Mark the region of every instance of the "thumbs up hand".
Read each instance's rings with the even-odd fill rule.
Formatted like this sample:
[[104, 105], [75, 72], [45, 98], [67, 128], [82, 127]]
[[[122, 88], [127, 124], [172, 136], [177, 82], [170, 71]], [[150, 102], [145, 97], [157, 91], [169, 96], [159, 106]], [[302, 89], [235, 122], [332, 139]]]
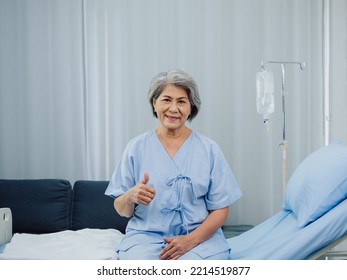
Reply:
[[146, 185], [148, 183], [149, 179], [149, 174], [146, 172], [144, 172], [144, 177], [142, 181], [141, 182]]
[[155, 190], [154, 188], [147, 185], [147, 184], [149, 180], [149, 174], [145, 171], [143, 179], [137, 183], [134, 187], [130, 189], [132, 191], [132, 195], [131, 195], [133, 203], [147, 205], [154, 199], [155, 195]]

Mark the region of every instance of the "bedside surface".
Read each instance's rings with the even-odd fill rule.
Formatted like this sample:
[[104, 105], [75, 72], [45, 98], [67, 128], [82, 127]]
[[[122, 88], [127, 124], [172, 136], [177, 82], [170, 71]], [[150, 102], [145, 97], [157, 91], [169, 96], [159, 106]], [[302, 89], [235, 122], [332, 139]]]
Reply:
[[223, 232], [225, 236], [225, 238], [231, 238], [239, 235], [254, 227], [251, 225], [226, 225], [222, 227]]

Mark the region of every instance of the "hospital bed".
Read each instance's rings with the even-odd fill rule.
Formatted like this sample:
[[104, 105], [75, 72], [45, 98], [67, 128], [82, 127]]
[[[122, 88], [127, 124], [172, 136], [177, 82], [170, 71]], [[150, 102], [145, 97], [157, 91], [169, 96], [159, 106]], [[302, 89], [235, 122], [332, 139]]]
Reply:
[[[347, 238], [347, 200], [345, 200], [317, 220], [302, 228], [297, 226], [297, 221], [294, 215], [291, 211], [283, 210], [278, 213], [259, 225], [238, 236], [228, 239], [228, 241], [232, 249], [231, 259], [249, 259], [258, 260], [263, 259], [282, 260], [280, 259], [288, 260], [317, 259], [327, 257], [333, 255], [332, 249]], [[347, 258], [347, 252], [339, 252], [340, 257]]]
[[[115, 215], [112, 199], [104, 195], [108, 182], [77, 181], [72, 190], [68, 182], [59, 180], [27, 182], [0, 180], [0, 208], [13, 206], [14, 234], [7, 243], [0, 246], [0, 259], [116, 259], [114, 249], [123, 237], [126, 221]], [[280, 211], [260, 224], [235, 237], [227, 239], [231, 249], [231, 259], [267, 260], [318, 259], [334, 254], [331, 250], [334, 246], [347, 239], [347, 146], [334, 142], [308, 156], [297, 168], [289, 179]], [[347, 252], [334, 252], [341, 258], [347, 258]], [[6, 232], [2, 226], [0, 233]], [[23, 226], [17, 223], [22, 220]], [[28, 204], [23, 207], [23, 202]]]
[[[332, 143], [312, 153], [300, 163], [290, 178], [286, 187], [281, 211], [264, 222], [248, 231], [234, 238], [228, 240], [232, 250], [231, 259], [318, 259], [338, 244], [346, 239], [347, 231], [347, 147], [338, 141], [333, 141]], [[340, 256], [347, 258], [347, 252], [339, 252]]]

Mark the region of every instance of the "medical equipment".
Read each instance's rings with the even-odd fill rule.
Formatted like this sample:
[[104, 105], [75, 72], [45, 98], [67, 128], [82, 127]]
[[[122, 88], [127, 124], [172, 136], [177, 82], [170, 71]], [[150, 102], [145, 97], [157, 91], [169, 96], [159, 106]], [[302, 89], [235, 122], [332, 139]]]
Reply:
[[0, 208], [0, 245], [2, 245], [7, 243], [11, 240], [12, 236], [12, 214], [10, 209], [8, 208]]
[[268, 102], [264, 101], [264, 103], [261, 107], [265, 110], [258, 110], [259, 113], [263, 114], [264, 123], [268, 124], [268, 120], [265, 121], [266, 115], [266, 110], [271, 113], [271, 102], [275, 102], [272, 100], [270, 103], [271, 90], [273, 93], [273, 77], [272, 73], [266, 70], [267, 64], [280, 64], [281, 66], [282, 84], [281, 88], [282, 98], [282, 111], [283, 119], [282, 140], [278, 146], [282, 146], [283, 171], [283, 180], [282, 178], [283, 192], [287, 182], [288, 175], [287, 158], [288, 142], [286, 139], [286, 119], [285, 106], [286, 84], [286, 64], [296, 64], [300, 65], [300, 69], [304, 70], [305, 66], [305, 62], [287, 61], [269, 61], [265, 62], [261, 61], [262, 72], [256, 73], [257, 95], [257, 105], [258, 103], [258, 90], [260, 97], [264, 92], [264, 99], [265, 101], [265, 95], [268, 96]]
[[269, 115], [273, 113], [274, 111], [274, 94], [273, 96], [274, 90], [274, 77], [272, 72], [266, 71], [264, 68], [262, 71], [257, 73], [256, 76], [256, 82], [257, 96], [256, 100], [257, 110], [258, 113], [263, 115], [263, 120], [264, 124], [268, 124], [269, 119]]

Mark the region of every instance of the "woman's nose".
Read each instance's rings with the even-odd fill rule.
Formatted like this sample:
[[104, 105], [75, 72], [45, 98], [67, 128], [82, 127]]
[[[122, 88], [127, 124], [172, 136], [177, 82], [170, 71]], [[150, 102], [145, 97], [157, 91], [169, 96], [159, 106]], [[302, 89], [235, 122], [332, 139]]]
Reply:
[[177, 110], [177, 104], [174, 102], [173, 101], [170, 105], [169, 110], [173, 112], [176, 112]]

